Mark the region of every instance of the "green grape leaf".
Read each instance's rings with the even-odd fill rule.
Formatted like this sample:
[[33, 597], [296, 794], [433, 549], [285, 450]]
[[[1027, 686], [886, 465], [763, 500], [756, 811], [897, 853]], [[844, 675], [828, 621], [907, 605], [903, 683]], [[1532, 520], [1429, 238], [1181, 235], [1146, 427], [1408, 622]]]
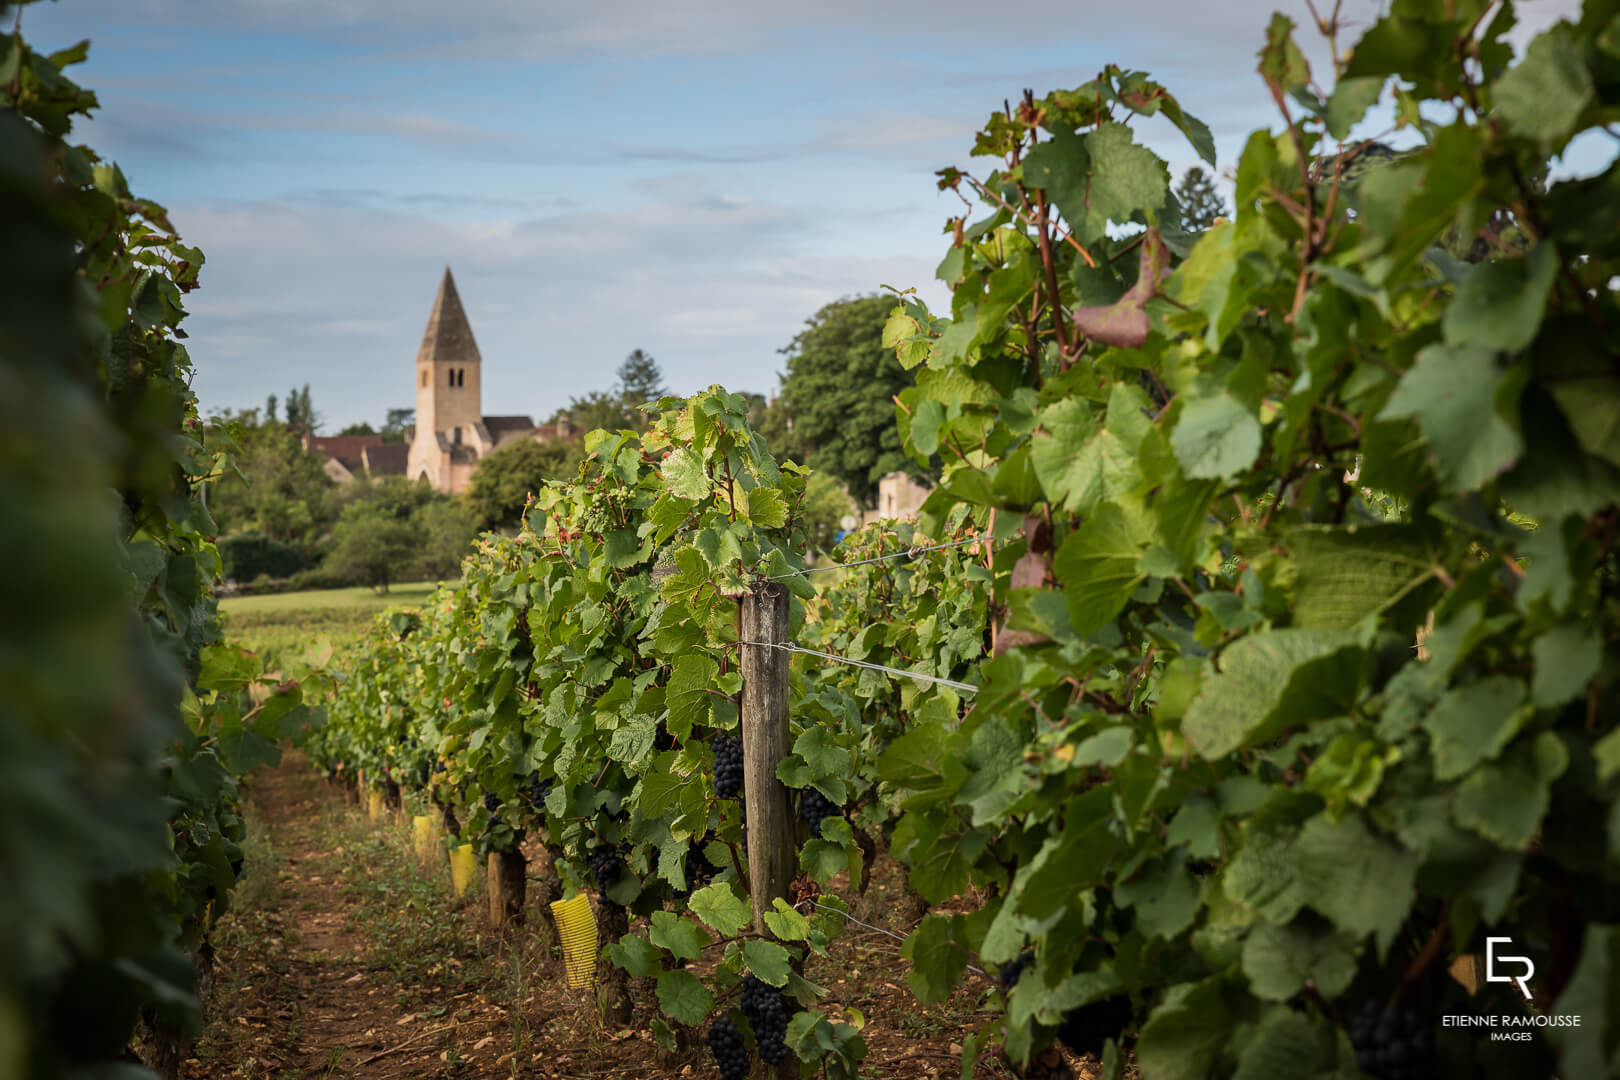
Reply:
[[1310, 985], [1330, 1000], [1347, 990], [1357, 971], [1358, 951], [1354, 944], [1312, 918], [1300, 918], [1280, 928], [1266, 921], [1256, 925], [1244, 943], [1241, 964], [1253, 993], [1264, 1000], [1286, 1002]]
[[1135, 909], [1136, 915], [1136, 929], [1147, 939], [1162, 938], [1173, 939], [1192, 926], [1202, 905], [1203, 895], [1199, 882], [1183, 868], [1183, 857], [1179, 853], [1149, 865], [1134, 878], [1118, 885], [1115, 894], [1121, 906]]
[[920, 1003], [926, 1005], [938, 1003], [948, 997], [966, 968], [967, 955], [953, 938], [953, 917], [930, 913], [902, 945], [901, 954], [912, 964], [906, 978]]
[[1308, 83], [1311, 77], [1309, 64], [1293, 39], [1294, 21], [1281, 13], [1274, 13], [1268, 28], [1266, 45], [1260, 50], [1259, 73], [1283, 92]]
[[1456, 347], [1471, 346], [1513, 352], [1523, 350], [1534, 340], [1546, 309], [1548, 294], [1559, 267], [1559, 257], [1554, 245], [1544, 243], [1536, 245], [1527, 256], [1484, 262], [1472, 268], [1444, 313], [1443, 325], [1447, 344]]
[[1171, 436], [1172, 447], [1185, 475], [1193, 479], [1225, 479], [1236, 475], [1252, 465], [1260, 450], [1262, 434], [1259, 422], [1253, 413], [1234, 397], [1224, 391], [1192, 398], [1183, 408]]
[[1206, 1080], [1229, 1037], [1235, 1022], [1222, 993], [1224, 977], [1216, 976], [1197, 983], [1179, 983], [1172, 985], [1142, 1027], [1137, 1046], [1137, 1064], [1146, 1080]]
[[1064, 398], [1041, 412], [1041, 428], [1031, 440], [1031, 458], [1041, 487], [1048, 497], [1072, 512], [1089, 516], [1099, 503], [1139, 489], [1146, 481], [1136, 452], [1153, 425], [1140, 411], [1147, 398], [1138, 388], [1120, 383], [1113, 387], [1104, 424], [1099, 428], [1092, 418], [1090, 404], [1078, 397]]
[[1531, 698], [1538, 708], [1552, 708], [1586, 696], [1588, 685], [1597, 674], [1602, 662], [1603, 648], [1601, 636], [1595, 624], [1565, 624], [1549, 629], [1536, 638], [1531, 647], [1535, 668]]
[[786, 948], [773, 942], [755, 939], [743, 942], [742, 951], [744, 960], [750, 972], [764, 982], [775, 987], [786, 986], [789, 977], [792, 955]]
[[1230, 900], [1258, 913], [1274, 925], [1287, 925], [1305, 904], [1306, 897], [1297, 867], [1294, 847], [1299, 830], [1284, 828], [1263, 828], [1252, 826], [1246, 829], [1242, 844], [1222, 874], [1222, 889]]
[[1297, 566], [1293, 626], [1305, 628], [1352, 628], [1368, 616], [1385, 611], [1433, 578], [1438, 555], [1416, 530], [1404, 525], [1337, 528], [1313, 526], [1299, 527], [1288, 534], [1287, 544]]
[[663, 474], [667, 491], [676, 496], [691, 500], [704, 500], [711, 494], [712, 486], [705, 470], [702, 458], [690, 448], [682, 447], [672, 452], [663, 465]]
[[1243, 1047], [1232, 1080], [1270, 1080], [1283, 1076], [1326, 1078], [1349, 1076], [1345, 1070], [1333, 1068], [1339, 1063], [1336, 1029], [1326, 1020], [1283, 1006], [1275, 1006], [1266, 1010], [1253, 1035]]
[[1358, 938], [1375, 934], [1381, 954], [1386, 952], [1408, 916], [1417, 893], [1414, 884], [1421, 856], [1368, 829], [1359, 816], [1353, 814], [1336, 821], [1326, 816], [1313, 817], [1299, 833], [1294, 849], [1301, 891], [1307, 903], [1344, 931]]
[[1071, 624], [1077, 634], [1091, 635], [1115, 618], [1147, 575], [1138, 568], [1139, 558], [1148, 543], [1126, 517], [1119, 504], [1111, 502], [1104, 504], [1065, 540], [1054, 561], [1054, 568], [1060, 581], [1065, 584]]
[[1345, 713], [1353, 705], [1361, 686], [1363, 652], [1348, 632], [1331, 630], [1286, 629], [1254, 634], [1235, 642], [1221, 655], [1219, 673], [1206, 679], [1182, 721], [1182, 731], [1200, 755], [1214, 761], [1240, 748], [1268, 741], [1292, 726]]
[[1491, 86], [1492, 114], [1504, 122], [1510, 133], [1538, 141], [1549, 153], [1572, 134], [1595, 91], [1585, 57], [1568, 24], [1559, 22], [1531, 41], [1521, 60]]
[[1329, 133], [1334, 139], [1343, 140], [1348, 136], [1350, 129], [1360, 122], [1370, 108], [1378, 102], [1387, 79], [1383, 76], [1358, 76], [1354, 77], [1342, 77], [1336, 82], [1327, 102], [1326, 126]]
[[1614, 1033], [1620, 1030], [1620, 926], [1593, 922], [1586, 925], [1575, 970], [1559, 996], [1551, 1012], [1555, 1017], [1582, 1017], [1579, 1026], [1550, 1026], [1547, 1030], [1547, 1039], [1559, 1048], [1560, 1076], [1577, 1077], [1613, 1076], [1620, 1065], [1620, 1051], [1616, 1050]]
[[706, 924], [723, 936], [731, 936], [740, 932], [752, 922], [752, 915], [748, 903], [737, 897], [728, 883], [716, 882], [691, 894], [687, 902], [689, 910]]
[[809, 936], [810, 928], [809, 920], [780, 897], [773, 900], [773, 910], [762, 914], [767, 927], [778, 939], [790, 941], [803, 941]]
[[1454, 817], [1459, 824], [1511, 851], [1526, 850], [1549, 807], [1551, 782], [1561, 776], [1569, 764], [1569, 751], [1556, 733], [1546, 730], [1532, 740], [1522, 741], [1511, 749], [1498, 764], [1483, 766], [1467, 777], [1457, 791], [1454, 808]]
[[770, 487], [757, 487], [747, 492], [746, 503], [746, 512], [749, 519], [755, 526], [768, 529], [779, 529], [785, 527], [787, 520], [787, 506], [781, 490]]
[[1434, 345], [1420, 351], [1415, 365], [1405, 374], [1378, 419], [1415, 418], [1423, 432], [1434, 467], [1447, 493], [1480, 488], [1511, 468], [1525, 449], [1518, 425], [1518, 400], [1526, 373], [1522, 367], [1505, 369], [1494, 350], [1476, 346], [1457, 347]]
[[1494, 759], [1533, 716], [1533, 707], [1522, 707], [1528, 694], [1522, 680], [1502, 675], [1492, 675], [1472, 684], [1448, 690], [1433, 707], [1423, 725], [1431, 736], [1435, 778], [1443, 782], [1460, 778], [1482, 761]]
[[712, 939], [701, 927], [668, 911], [654, 911], [649, 920], [649, 939], [651, 944], [669, 951], [675, 958], [690, 960], [697, 959]]
[[1081, 136], [1059, 129], [1048, 141], [1032, 148], [1023, 161], [1025, 183], [1045, 190], [1081, 243], [1089, 244], [1104, 236], [1108, 222], [1125, 223], [1137, 212], [1162, 206], [1169, 184], [1167, 168], [1153, 152], [1134, 143], [1130, 128], [1120, 123], [1107, 123]]
[[645, 938], [639, 935], [626, 935], [608, 946], [607, 953], [614, 963], [633, 977], [653, 977], [662, 970], [663, 953]]
[[699, 1024], [714, 1007], [714, 997], [698, 978], [688, 971], [676, 969], [663, 971], [657, 976], [656, 995], [662, 1012], [678, 1023], [690, 1026]]

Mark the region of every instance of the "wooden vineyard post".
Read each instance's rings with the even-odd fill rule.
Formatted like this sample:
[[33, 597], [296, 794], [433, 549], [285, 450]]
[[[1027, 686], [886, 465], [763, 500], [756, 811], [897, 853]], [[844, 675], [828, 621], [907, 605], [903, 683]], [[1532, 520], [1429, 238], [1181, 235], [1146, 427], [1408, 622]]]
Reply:
[[487, 889], [491, 924], [497, 928], [509, 925], [522, 925], [526, 887], [526, 858], [519, 850], [508, 852], [490, 852], [487, 861]]
[[763, 913], [773, 910], [773, 899], [786, 897], [794, 872], [795, 850], [792, 816], [787, 789], [776, 776], [777, 765], [789, 751], [789, 653], [769, 646], [789, 639], [789, 596], [784, 586], [770, 581], [743, 597], [741, 635], [743, 642], [766, 643], [740, 646], [743, 685], [741, 719], [747, 824], [747, 855], [755, 932], [765, 933]]

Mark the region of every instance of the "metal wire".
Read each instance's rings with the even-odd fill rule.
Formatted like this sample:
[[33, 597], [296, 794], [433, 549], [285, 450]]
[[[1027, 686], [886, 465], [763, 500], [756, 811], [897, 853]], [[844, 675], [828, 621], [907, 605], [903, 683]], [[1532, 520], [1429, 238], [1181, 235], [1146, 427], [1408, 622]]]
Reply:
[[978, 536], [960, 540], [931, 546], [913, 546], [907, 550], [853, 562], [835, 564], [831, 566], [807, 568], [787, 574], [774, 576], [768, 580], [784, 580], [788, 578], [819, 572], [837, 570], [902, 558], [911, 558], [926, 552], [951, 548], [992, 539], [990, 537]]
[[979, 688], [971, 684], [840, 656], [822, 651], [801, 647], [790, 641], [777, 643], [744, 641], [740, 644], [780, 649], [814, 656], [840, 663], [934, 684], [943, 685], [964, 693], [973, 694]]
[[[907, 939], [886, 929], [862, 921], [842, 909], [823, 904], [812, 898], [800, 901], [800, 906], [806, 903], [812, 904], [821, 909], [839, 914], [846, 920], [866, 929], [889, 937], [903, 944]], [[986, 971], [970, 963], [965, 965], [970, 970], [982, 976], [987, 976]]]

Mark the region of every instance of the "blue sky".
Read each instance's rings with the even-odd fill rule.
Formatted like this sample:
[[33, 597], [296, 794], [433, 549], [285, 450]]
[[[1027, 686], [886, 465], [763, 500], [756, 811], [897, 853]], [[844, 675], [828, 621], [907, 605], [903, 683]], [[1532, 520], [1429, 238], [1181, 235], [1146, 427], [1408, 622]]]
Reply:
[[[121, 164], [136, 193], [166, 205], [181, 235], [209, 258], [187, 324], [203, 409], [252, 407], [307, 382], [328, 431], [414, 404], [412, 365], [442, 268], [452, 266], [484, 357], [484, 412], [546, 416], [575, 396], [610, 385], [614, 368], [635, 347], [652, 353], [676, 393], [710, 385], [770, 393], [784, 365], [779, 353], [823, 303], [889, 286], [915, 287], [936, 307], [947, 299], [932, 273], [947, 244], [940, 227], [961, 203], [934, 190], [934, 169], [968, 165], [973, 133], [1004, 98], [1082, 84], [1109, 61], [1150, 72], [1214, 129], [1223, 174], [1249, 131], [1274, 119], [1253, 60], [1272, 9], [1310, 23], [1305, 0], [1138, 0], [1127, 5], [1028, 0], [991, 19], [983, 3], [844, 0], [788, 4], [740, 0], [627, 0], [594, 6], [529, 0], [64, 0], [24, 8], [24, 36], [46, 50], [91, 38], [91, 57], [75, 76], [98, 93], [103, 108], [75, 136]], [[1169, 126], [1151, 122], [1139, 134], [1179, 174], [1196, 158]], [[1574, 12], [1576, 0], [1525, 0], [1517, 39]], [[1345, 0], [1345, 18], [1365, 26], [1379, 9], [1373, 0]]]

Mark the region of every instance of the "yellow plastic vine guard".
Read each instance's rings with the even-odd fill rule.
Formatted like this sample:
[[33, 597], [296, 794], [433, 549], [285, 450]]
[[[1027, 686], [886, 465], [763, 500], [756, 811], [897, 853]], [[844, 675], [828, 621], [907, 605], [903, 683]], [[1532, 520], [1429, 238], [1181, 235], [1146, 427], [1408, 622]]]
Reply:
[[417, 815], [412, 818], [414, 849], [419, 860], [430, 863], [437, 850], [435, 822], [432, 816]]
[[453, 849], [450, 856], [452, 883], [457, 896], [464, 895], [477, 875], [478, 863], [472, 844], [463, 844]]
[[377, 822], [383, 818], [385, 811], [384, 794], [378, 790], [371, 790], [368, 797], [368, 817], [373, 822]]
[[563, 949], [568, 988], [578, 989], [592, 985], [597, 960], [598, 940], [593, 908], [587, 895], [582, 893], [568, 899], [552, 902], [550, 906], [559, 931]]

